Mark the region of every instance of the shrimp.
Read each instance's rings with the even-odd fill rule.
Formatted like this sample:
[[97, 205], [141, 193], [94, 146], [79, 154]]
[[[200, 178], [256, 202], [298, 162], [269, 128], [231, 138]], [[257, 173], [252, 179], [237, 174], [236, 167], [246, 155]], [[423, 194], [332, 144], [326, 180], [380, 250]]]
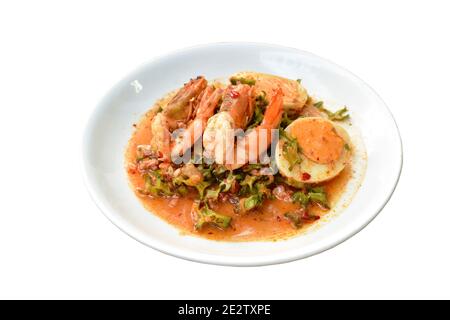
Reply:
[[181, 156], [196, 143], [195, 142], [202, 136], [208, 120], [213, 114], [221, 99], [223, 94], [223, 90], [219, 88], [207, 87], [203, 93], [195, 113], [195, 117], [189, 124], [186, 130], [176, 139], [174, 144], [172, 147], [172, 157]]
[[[153, 119], [151, 125], [152, 138], [150, 143], [152, 151], [157, 152], [159, 161], [168, 162], [172, 155], [184, 154], [184, 152], [192, 146], [195, 141], [204, 132], [193, 129], [205, 127], [207, 119], [212, 115], [220, 100], [221, 100], [222, 90], [207, 86], [206, 80], [202, 77], [198, 77], [188, 83], [176, 93], [174, 97], [169, 101], [162, 111], [156, 114]], [[188, 125], [187, 131], [180, 138], [171, 143], [171, 133], [176, 129]], [[189, 119], [194, 115], [194, 119], [189, 123]]]
[[234, 133], [233, 129], [243, 129], [251, 119], [254, 109], [253, 88], [247, 85], [239, 84], [240, 85], [227, 87], [223, 95], [223, 101], [218, 113], [209, 118], [203, 136], [204, 156], [209, 159], [213, 159], [217, 163], [221, 164], [225, 163], [225, 159], [228, 159], [230, 148], [234, 146]]
[[240, 85], [234, 86], [229, 86], [225, 91], [222, 105], [220, 109], [221, 112], [228, 112], [233, 119], [233, 128], [244, 128], [251, 119], [253, 115], [254, 109], [253, 88], [247, 85]]
[[280, 124], [283, 111], [283, 93], [282, 89], [277, 89], [272, 95], [271, 93], [272, 98], [264, 114], [263, 120], [260, 125], [247, 132], [243, 138], [237, 140], [235, 153], [236, 157], [234, 162], [226, 165], [227, 169], [232, 170], [238, 169], [247, 163], [256, 163], [261, 158], [264, 151], [266, 151], [271, 144], [273, 138], [272, 133], [272, 129], [276, 129]]
[[299, 81], [292, 80], [272, 75], [252, 72], [240, 72], [233, 75], [230, 79], [232, 83], [236, 83], [241, 82], [241, 83], [250, 82], [254, 83], [255, 91], [255, 95], [259, 95], [265, 93], [269, 95], [268, 98], [271, 99], [271, 95], [277, 88], [281, 88], [283, 92], [283, 106], [285, 111], [289, 113], [294, 113], [298, 114], [304, 106], [308, 98], [308, 94], [305, 88], [301, 85]]
[[181, 88], [169, 101], [166, 105], [162, 107], [162, 111], [156, 114], [153, 119], [151, 125], [151, 130], [152, 136], [150, 144], [152, 151], [158, 153], [158, 159], [166, 163], [170, 158], [170, 152], [171, 148], [170, 143], [170, 133], [181, 125], [187, 122], [193, 113], [194, 103], [198, 98], [206, 87], [207, 83], [206, 79], [200, 76], [195, 79], [192, 79]]

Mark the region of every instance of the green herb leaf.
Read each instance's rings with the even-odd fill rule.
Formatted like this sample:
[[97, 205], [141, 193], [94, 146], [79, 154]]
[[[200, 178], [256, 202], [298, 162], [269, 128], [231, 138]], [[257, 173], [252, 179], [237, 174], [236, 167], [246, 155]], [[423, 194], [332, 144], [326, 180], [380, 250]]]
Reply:
[[231, 170], [230, 172], [225, 180], [221, 181], [221, 182], [219, 185], [219, 189], [221, 189], [221, 192], [227, 192], [231, 189], [232, 185], [237, 178], [237, 175], [234, 175]]
[[280, 126], [283, 130], [284, 129], [294, 121], [294, 120], [290, 118], [287, 112], [283, 112], [282, 114], [282, 118], [280, 124]]
[[227, 172], [227, 168], [225, 166], [221, 165], [219, 165], [215, 166], [212, 170], [212, 173], [216, 178], [221, 176], [222, 175]]
[[247, 129], [251, 129], [260, 125], [263, 120], [265, 111], [265, 109], [269, 103], [269, 102], [266, 97], [266, 93], [263, 91], [258, 95], [255, 100], [255, 108], [252, 119], [251, 120], [247, 126]]
[[321, 108], [323, 108], [323, 101], [319, 101], [315, 103], [314, 104], [313, 106], [320, 109]]
[[170, 188], [169, 184], [166, 182], [164, 182], [159, 170], [155, 171], [152, 171], [145, 175], [144, 178], [144, 192], [151, 194], [155, 196], [170, 196], [174, 194], [174, 193]]
[[261, 169], [263, 166], [262, 164], [258, 163], [254, 164], [248, 164], [243, 167], [242, 166], [242, 171], [245, 172], [249, 172], [256, 169], [257, 170]]
[[329, 207], [327, 196], [325, 191], [323, 187], [315, 187], [308, 190], [308, 196], [310, 200], [319, 204], [326, 208], [330, 208]]
[[238, 83], [245, 84], [252, 86], [255, 85], [256, 81], [253, 79], [249, 79], [241, 77], [232, 77], [231, 76], [230, 81], [232, 85], [237, 85]]
[[203, 208], [199, 209], [199, 203], [194, 203], [192, 209], [193, 214], [194, 216], [195, 222], [194, 226], [195, 230], [199, 230], [207, 224], [211, 224], [221, 229], [225, 229], [229, 226], [231, 221], [231, 217], [224, 215], [218, 213], [212, 210], [206, 205]]
[[213, 178], [213, 167], [211, 166], [206, 166], [202, 164], [197, 166], [197, 169], [202, 173], [204, 180], [209, 180]]
[[298, 203], [305, 207], [311, 202], [313, 202], [317, 203], [325, 208], [329, 209], [329, 205], [326, 193], [323, 187], [312, 187], [307, 190], [307, 194], [302, 191], [295, 192], [292, 196], [292, 200], [294, 203]]
[[299, 192], [295, 192], [292, 196], [292, 200], [294, 203], [298, 203], [305, 207], [309, 204], [310, 201], [309, 196], [302, 191], [297, 191]]
[[262, 204], [262, 200], [263, 200], [260, 194], [256, 194], [244, 199], [243, 204], [245, 211], [248, 211]]
[[301, 149], [297, 141], [297, 140], [292, 137], [284, 130], [280, 130], [280, 136], [284, 139], [282, 143], [282, 150], [283, 156], [289, 164], [289, 170], [291, 170], [297, 165], [301, 163]]
[[244, 179], [244, 180], [240, 182], [240, 185], [244, 187], [247, 187], [249, 192], [251, 192], [253, 189], [253, 185], [259, 178], [259, 176], [255, 176], [247, 174]]
[[205, 191], [212, 183], [212, 182], [204, 180], [196, 185], [195, 186], [199, 194], [200, 199], [203, 199], [205, 195]]
[[320, 111], [324, 112], [331, 121], [342, 121], [347, 119], [351, 116], [348, 114], [348, 110], [347, 107], [343, 107], [343, 108], [338, 110], [335, 112], [328, 110], [323, 106], [323, 102], [319, 101], [314, 104], [314, 107], [318, 108]]
[[206, 199], [217, 200], [222, 188], [218, 187], [215, 189], [206, 189], [206, 193], [205, 197]]
[[188, 191], [187, 187], [183, 185], [180, 186], [176, 188], [177, 193], [178, 193], [183, 196], [187, 195]]

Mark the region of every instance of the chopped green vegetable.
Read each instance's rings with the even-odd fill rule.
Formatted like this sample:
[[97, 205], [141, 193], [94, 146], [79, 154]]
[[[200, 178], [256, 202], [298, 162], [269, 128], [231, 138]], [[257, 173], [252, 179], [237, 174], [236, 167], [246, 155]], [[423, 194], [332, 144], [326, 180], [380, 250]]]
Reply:
[[287, 112], [283, 112], [282, 114], [282, 118], [280, 123], [280, 127], [283, 129], [284, 129], [294, 121], [289, 116]]
[[212, 210], [206, 205], [200, 209], [199, 207], [199, 203], [194, 203], [192, 209], [194, 216], [195, 222], [194, 226], [195, 230], [199, 230], [207, 224], [211, 224], [221, 229], [225, 229], [229, 226], [231, 221], [231, 217], [224, 215], [218, 213]]
[[253, 170], [258, 170], [262, 168], [263, 166], [262, 164], [258, 163], [254, 164], [248, 164], [243, 167], [242, 166], [242, 171], [247, 173], [248, 172], [252, 171]]
[[164, 182], [159, 170], [155, 171], [152, 171], [145, 175], [144, 178], [144, 191], [149, 194], [151, 194], [155, 196], [170, 196], [174, 194], [171, 190], [168, 183]]
[[[264, 199], [270, 199], [273, 197], [272, 192], [268, 187], [273, 181], [273, 179], [268, 179], [264, 176], [252, 176], [247, 175], [243, 182], [247, 182], [243, 186], [240, 192], [240, 195], [245, 197], [241, 199], [241, 204], [240, 209], [245, 212], [255, 208], [263, 203]], [[253, 178], [247, 178], [251, 177]]]
[[329, 116], [331, 120], [336, 121], [340, 121], [348, 119], [351, 116], [348, 114], [348, 110], [347, 107], [345, 107], [341, 109], [330, 115]]
[[258, 95], [255, 100], [255, 108], [252, 119], [251, 120], [247, 126], [247, 129], [250, 129], [256, 127], [261, 124], [263, 120], [266, 106], [270, 103], [269, 102], [266, 97], [266, 93], [263, 91]]
[[185, 185], [190, 186], [194, 186], [190, 184], [188, 178], [184, 177], [180, 175], [174, 178], [173, 177], [172, 183], [176, 186], [180, 186], [184, 184]]
[[284, 215], [291, 223], [295, 228], [299, 229], [302, 225], [303, 224], [301, 219], [297, 213], [293, 212], [286, 212]]
[[297, 189], [301, 189], [304, 188], [305, 184], [306, 183], [300, 182], [291, 177], [285, 177], [283, 176], [279, 173], [278, 172], [275, 176], [275, 183], [279, 184], [282, 183], [286, 184], [293, 187]]
[[315, 187], [308, 190], [308, 196], [310, 200], [319, 204], [326, 208], [330, 208], [329, 207], [327, 196], [325, 191], [323, 187]]
[[303, 182], [299, 182], [299, 181], [291, 177], [287, 178], [284, 178], [283, 176], [284, 181], [283, 182], [295, 188], [299, 189], [303, 188], [305, 184]]
[[351, 150], [350, 146], [346, 143], [345, 142], [344, 147], [347, 151], [350, 151]]
[[262, 204], [263, 198], [260, 194], [256, 194], [244, 199], [243, 203], [244, 211], [248, 211]]
[[262, 196], [269, 198], [272, 194], [271, 190], [267, 187], [267, 185], [271, 184], [271, 180], [267, 181], [262, 180], [264, 181], [259, 181], [255, 184], [257, 192]]
[[199, 194], [200, 199], [203, 199], [205, 195], [205, 191], [211, 184], [211, 182], [207, 181], [203, 181], [195, 185], [195, 186]]
[[232, 85], [237, 85], [238, 83], [245, 84], [252, 86], [255, 85], [256, 81], [253, 79], [249, 79], [242, 77], [232, 77], [231, 76], [230, 81]]
[[251, 192], [253, 189], [253, 185], [259, 178], [259, 176], [247, 175], [246, 175], [243, 181], [240, 182], [240, 185], [245, 188], [248, 188], [245, 190]]
[[302, 221], [315, 221], [321, 218], [319, 217], [321, 216], [314, 215], [312, 214], [308, 211], [306, 211], [302, 216], [302, 218], [301, 216]]
[[314, 104], [313, 106], [319, 109], [323, 108], [323, 101], [319, 101], [315, 103]]
[[212, 169], [212, 174], [216, 177], [218, 177], [227, 172], [227, 170], [225, 166], [221, 165], [218, 165]]
[[184, 184], [188, 186], [192, 186], [194, 187], [199, 183], [203, 181], [204, 179], [203, 173], [193, 164], [189, 163], [185, 165], [180, 169], [180, 174], [172, 180], [174, 185], [179, 185]]
[[211, 166], [204, 167], [203, 165], [199, 165], [198, 167], [197, 165], [197, 169], [202, 173], [204, 180], [208, 180], [212, 179], [213, 175], [212, 170], [213, 172], [213, 167]]
[[231, 189], [232, 185], [236, 179], [236, 176], [230, 171], [226, 179], [221, 181], [217, 187], [213, 188], [207, 188], [210, 186], [207, 186], [205, 198], [208, 199], [217, 200], [219, 196], [219, 194], [223, 192], [223, 193], [227, 192]]
[[309, 188], [306, 194], [302, 191], [295, 192], [292, 196], [292, 200], [294, 203], [298, 203], [305, 207], [311, 202], [314, 202], [326, 208], [329, 208], [329, 205], [326, 193], [323, 187], [312, 187], [314, 188]]
[[299, 192], [295, 192], [292, 196], [292, 200], [294, 203], [298, 203], [305, 207], [309, 204], [310, 201], [309, 196], [302, 191], [297, 191]]
[[255, 99], [256, 105], [260, 106], [261, 108], [265, 108], [269, 103], [268, 98], [267, 100], [267, 95], [265, 91], [261, 91], [261, 92]]
[[188, 191], [187, 187], [183, 185], [182, 185], [178, 187], [177, 186], [176, 190], [179, 194], [183, 196], [187, 195]]
[[272, 176], [258, 175], [251, 175], [247, 174], [244, 179], [240, 182], [241, 188], [238, 194], [242, 197], [240, 203], [240, 207], [239, 209], [245, 212], [254, 208], [262, 204], [263, 200], [272, 198], [272, 193], [268, 186], [273, 183], [274, 180]]
[[206, 193], [205, 197], [206, 199], [217, 200], [219, 195], [221, 191], [221, 189], [222, 188], [218, 187], [214, 189], [206, 189]]
[[302, 80], [303, 79], [297, 79], [296, 81], [300, 84], [301, 84]]
[[328, 110], [323, 106], [323, 102], [319, 100], [319, 102], [314, 103], [314, 107], [315, 107], [326, 114], [331, 121], [342, 121], [347, 119], [351, 116], [348, 113], [348, 111], [347, 107], [342, 107], [344, 108], [340, 109], [335, 112]]
[[320, 216], [313, 215], [311, 214], [307, 211], [291, 211], [285, 213], [284, 216], [290, 221], [293, 226], [297, 229], [301, 228], [306, 221], [310, 221], [308, 222], [315, 221], [321, 218], [320, 217]]
[[301, 149], [296, 139], [295, 139], [289, 135], [286, 131], [281, 129], [280, 132], [280, 136], [285, 139], [284, 140], [282, 146], [282, 150], [283, 156], [289, 164], [289, 170], [291, 170], [297, 165], [301, 163]]
[[228, 192], [231, 188], [234, 182], [238, 179], [239, 175], [234, 175], [231, 170], [230, 172], [225, 180], [221, 181], [220, 185], [219, 183], [219, 187], [221, 190], [221, 192]]
[[261, 124], [262, 121], [264, 116], [263, 112], [259, 106], [255, 106], [255, 109], [254, 114], [252, 120], [248, 126], [247, 128], [250, 129], [256, 127]]

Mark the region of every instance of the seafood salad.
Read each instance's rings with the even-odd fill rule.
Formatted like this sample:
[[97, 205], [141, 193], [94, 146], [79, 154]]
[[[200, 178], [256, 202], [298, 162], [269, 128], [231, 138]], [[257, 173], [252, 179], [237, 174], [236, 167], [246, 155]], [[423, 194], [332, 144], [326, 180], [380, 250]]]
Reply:
[[181, 230], [184, 234], [194, 234], [211, 239], [233, 241], [274, 240], [290, 237], [306, 229], [325, 216], [337, 201], [352, 175], [353, 143], [344, 125], [350, 123], [350, 117], [346, 106], [331, 112], [321, 101], [310, 96], [300, 80], [288, 79], [273, 75], [251, 72], [240, 72], [230, 76], [226, 81], [208, 81], [203, 75], [192, 79], [179, 89], [166, 95], [155, 103], [136, 125], [126, 152], [126, 167], [132, 188], [147, 209]]

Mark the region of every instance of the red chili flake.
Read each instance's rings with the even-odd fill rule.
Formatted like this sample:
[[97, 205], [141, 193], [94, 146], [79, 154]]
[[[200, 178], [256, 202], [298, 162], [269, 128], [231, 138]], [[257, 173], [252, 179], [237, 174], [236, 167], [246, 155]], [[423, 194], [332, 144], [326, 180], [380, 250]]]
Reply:
[[230, 96], [234, 99], [238, 98], [240, 96], [239, 92], [232, 90], [230, 92]]
[[305, 172], [306, 173], [302, 173], [302, 180], [303, 180], [305, 181], [310, 179], [311, 177], [311, 175], [310, 174]]

